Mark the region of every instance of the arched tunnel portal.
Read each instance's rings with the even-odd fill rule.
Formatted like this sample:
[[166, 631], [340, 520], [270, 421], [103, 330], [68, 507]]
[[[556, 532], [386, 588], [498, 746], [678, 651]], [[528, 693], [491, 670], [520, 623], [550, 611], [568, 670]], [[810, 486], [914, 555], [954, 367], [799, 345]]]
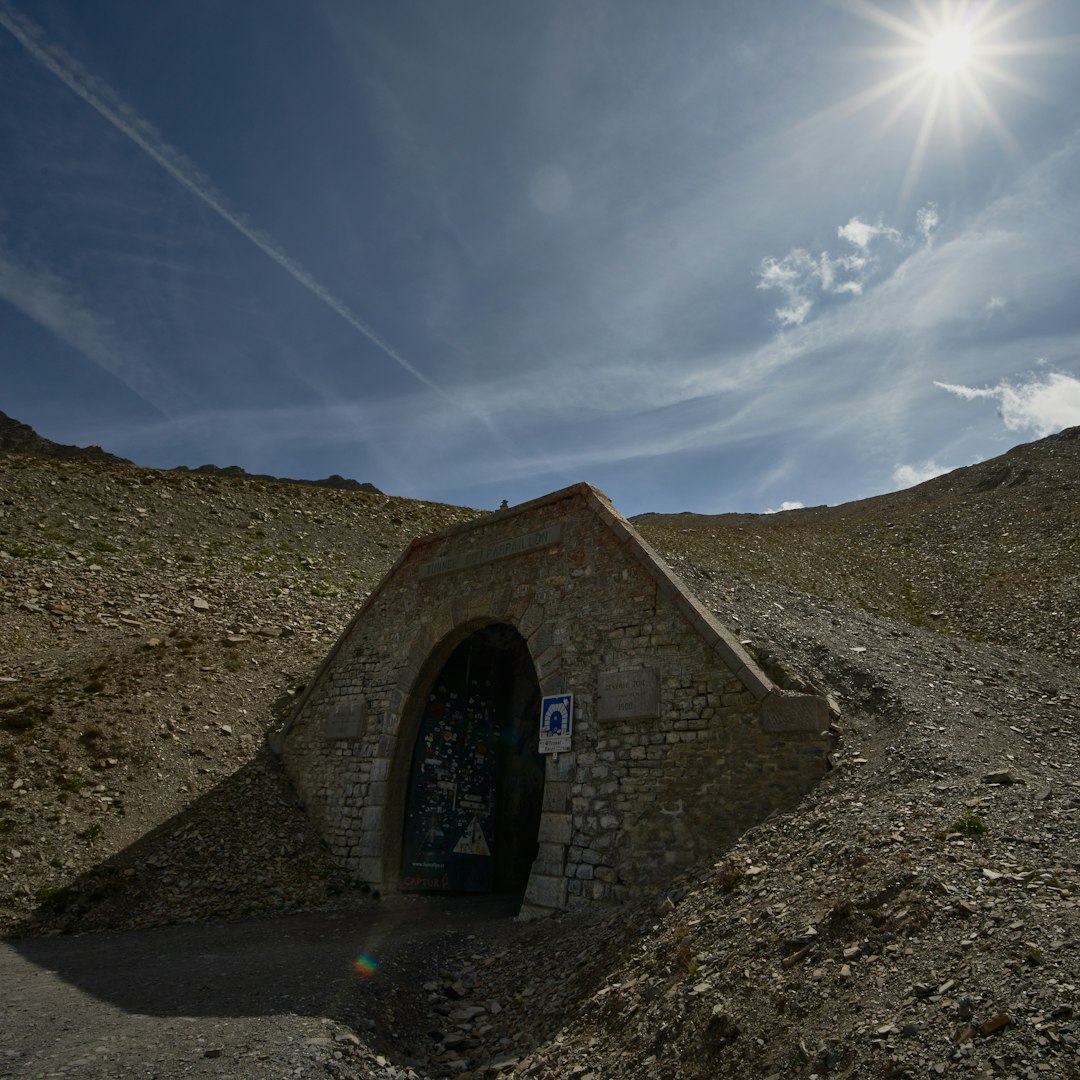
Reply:
[[436, 657], [429, 672], [421, 675], [409, 708], [416, 734], [412, 744], [402, 817], [399, 888], [403, 891], [524, 892], [536, 853], [544, 780], [544, 762], [537, 749], [540, 688], [528, 646], [521, 634], [508, 623], [493, 622], [469, 632], [440, 665]]

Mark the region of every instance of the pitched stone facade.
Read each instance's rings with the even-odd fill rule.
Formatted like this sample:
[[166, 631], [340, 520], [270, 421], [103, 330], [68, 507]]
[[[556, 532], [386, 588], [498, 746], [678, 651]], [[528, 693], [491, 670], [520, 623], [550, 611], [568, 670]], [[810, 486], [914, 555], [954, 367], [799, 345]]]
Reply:
[[[498, 688], [503, 716], [495, 726], [513, 745], [501, 751], [497, 796], [504, 824], [495, 855], [514, 849], [518, 868], [495, 876], [493, 887], [523, 887], [525, 915], [622, 899], [666, 885], [682, 867], [718, 854], [746, 828], [801, 798], [826, 768], [828, 715], [826, 699], [780, 692], [596, 488], [581, 484], [412, 543], [340, 637], [277, 740], [293, 783], [334, 854], [360, 879], [385, 892], [425, 882], [406, 873], [403, 852], [419, 770], [431, 771], [433, 731], [425, 711], [453, 698], [450, 669], [469, 671], [472, 656], [491, 673], [514, 670]], [[573, 693], [572, 747], [566, 752], [536, 756], [540, 696]], [[431, 782], [427, 789], [454, 788], [445, 796], [459, 813], [465, 797], [457, 784]], [[529, 760], [539, 763], [535, 781], [525, 779]], [[476, 762], [493, 753], [481, 738]], [[478, 693], [466, 673], [462, 696]]]

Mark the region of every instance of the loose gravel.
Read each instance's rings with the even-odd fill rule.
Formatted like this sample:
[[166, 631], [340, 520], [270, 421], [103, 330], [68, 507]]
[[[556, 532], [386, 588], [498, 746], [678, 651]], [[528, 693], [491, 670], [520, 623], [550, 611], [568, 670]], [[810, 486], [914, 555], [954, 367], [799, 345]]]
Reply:
[[[506, 917], [406, 934], [372, 955], [374, 976], [346, 979], [323, 1017], [281, 1001], [280, 1036], [250, 1033], [247, 1019], [221, 1008], [192, 1042], [179, 1020], [125, 1053], [113, 1053], [143, 1022], [125, 1009], [101, 1028], [102, 1059], [135, 1075], [335, 1076], [345, 1078], [607, 1077], [1080, 1077], [1077, 985], [1080, 966], [1080, 673], [1077, 666], [1078, 428], [988, 462], [877, 501], [757, 518], [648, 517], [638, 523], [649, 541], [782, 685], [830, 693], [838, 709], [830, 774], [794, 811], [768, 819], [664, 892], [634, 906], [521, 925]], [[354, 912], [389, 903], [362, 894], [328, 861], [263, 739], [365, 594], [411, 536], [465, 519], [474, 512], [377, 496], [26, 457], [0, 460], [0, 894], [7, 931], [18, 936], [142, 929], [172, 923], [197, 936], [202, 920], [264, 912], [265, 941], [273, 941], [286, 911]], [[74, 985], [65, 1036], [78, 1053], [0, 1058], [0, 1075], [124, 1075], [93, 1064], [96, 1015]], [[44, 968], [26, 966], [6, 999], [0, 1055], [33, 1026], [31, 987]]]

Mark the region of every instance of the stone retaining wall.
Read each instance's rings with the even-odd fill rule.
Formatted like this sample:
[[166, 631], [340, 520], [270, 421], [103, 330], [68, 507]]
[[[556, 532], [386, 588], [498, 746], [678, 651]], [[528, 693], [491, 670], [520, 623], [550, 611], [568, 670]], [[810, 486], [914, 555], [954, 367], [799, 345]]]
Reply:
[[526, 914], [624, 898], [667, 884], [681, 868], [718, 853], [746, 828], [798, 800], [826, 770], [828, 707], [823, 698], [784, 694], [772, 685], [739, 645], [688, 592], [602, 494], [584, 483], [413, 543], [371, 596], [332, 650], [279, 739], [290, 777], [334, 854], [359, 878], [386, 891], [396, 888], [409, 771], [422, 708], [432, 681], [456, 645], [487, 623], [508, 623], [525, 638], [543, 694], [574, 693], [573, 745], [569, 752], [548, 756], [536, 858], [524, 897]]

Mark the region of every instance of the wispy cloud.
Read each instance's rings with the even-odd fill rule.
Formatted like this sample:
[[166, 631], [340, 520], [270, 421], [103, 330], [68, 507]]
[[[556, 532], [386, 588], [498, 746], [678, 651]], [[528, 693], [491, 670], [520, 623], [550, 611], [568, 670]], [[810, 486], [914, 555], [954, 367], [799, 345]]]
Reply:
[[938, 206], [934, 203], [929, 203], [918, 211], [916, 215], [916, 227], [926, 243], [930, 241], [932, 236], [939, 226], [941, 221]]
[[[768, 290], [777, 290], [783, 294], [786, 303], [773, 312], [782, 327], [800, 326], [805, 322], [816, 302], [823, 296], [860, 296], [868, 282], [883, 268], [883, 259], [878, 253], [878, 241], [886, 241], [897, 253], [910, 247], [913, 241], [900, 230], [879, 219], [875, 224], [854, 216], [837, 228], [837, 236], [855, 250], [832, 254], [824, 250], [816, 258], [802, 247], [793, 248], [782, 258], [766, 257], [760, 263], [757, 288]], [[916, 213], [916, 228], [926, 242], [941, 222], [936, 206], [929, 203]]]
[[[670, 366], [658, 380], [654, 363], [600, 362], [583, 354], [555, 367], [495, 379], [470, 387], [497, 414], [512, 414], [528, 423], [538, 420], [555, 385], [562, 400], [574, 400], [576, 413], [598, 433], [595, 443], [559, 447], [557, 465], [578, 474], [607, 464], [711, 447], [803, 429], [808, 438], [823, 430], [875, 455], [889, 454], [882, 463], [884, 483], [916, 483], [943, 467], [938, 460], [904, 464], [907, 442], [934, 395], [932, 384], [946, 354], [965, 379], [972, 368], [998, 374], [1015, 365], [1017, 336], [985, 341], [987, 299], [1018, 280], [1032, 283], [1026, 305], [1002, 301], [993, 305], [1000, 318], [1031, 317], [1045, 297], [1077, 280], [1071, 249], [1053, 239], [1071, 236], [1078, 220], [1064, 179], [1074, 173], [1080, 137], [1020, 178], [1015, 188], [939, 243], [940, 217], [931, 203], [902, 245], [872, 224], [866, 233], [869, 257], [882, 259], [875, 273], [862, 279], [863, 291], [801, 323], [796, 318], [758, 346], [741, 349], [718, 348]], [[801, 248], [771, 262], [771, 279], [794, 316], [804, 301], [811, 307], [824, 293], [829, 271], [842, 258], [855, 260], [864, 254], [854, 244], [848, 252], [815, 257]], [[1071, 325], [1057, 326], [1048, 318], [1018, 330], [1032, 350], [1074, 354], [1078, 337]], [[530, 473], [529, 461], [514, 463], [515, 476]], [[663, 411], [679, 418], [677, 426], [661, 422]], [[635, 416], [634, 424], [618, 423], [619, 414]], [[804, 402], [814, 399], [813, 417], [805, 413]], [[824, 400], [818, 392], [824, 380], [831, 390]], [[833, 290], [847, 278], [830, 279]]]
[[898, 465], [893, 471], [893, 480], [897, 489], [902, 489], [914, 486], [951, 471], [949, 467], [944, 466], [933, 460], [929, 460], [918, 466], [907, 464]]
[[809, 314], [813, 304], [808, 294], [815, 278], [820, 279], [822, 275], [819, 264], [806, 250], [799, 248], [791, 251], [781, 259], [766, 257], [762, 262], [758, 277], [758, 289], [778, 289], [786, 298], [786, 305], [775, 309], [775, 315], [782, 326], [800, 326]]
[[837, 228], [837, 235], [862, 251], [868, 251], [871, 243], [878, 238], [884, 238], [900, 247], [904, 242], [904, 237], [900, 230], [884, 224], [881, 219], [875, 224], [864, 222], [856, 216], [851, 218], [847, 224]]
[[765, 510], [764, 513], [769, 514], [775, 514], [781, 512], [804, 508], [804, 503], [797, 501], [783, 501], [778, 508], [770, 508]]
[[1037, 437], [1043, 437], [1067, 427], [1080, 424], [1080, 380], [1070, 375], [1056, 372], [1043, 377], [1031, 377], [1026, 382], [1012, 383], [1003, 380], [994, 386], [978, 388], [935, 381], [935, 385], [966, 400], [987, 399], [996, 400], [1002, 421], [1008, 430], [1029, 432]]
[[114, 329], [109, 320], [85, 304], [69, 285], [47, 269], [27, 266], [0, 247], [0, 296], [23, 314], [120, 382], [158, 412], [176, 400], [178, 391], [165, 373], [150, 373], [138, 353]]
[[165, 141], [158, 131], [125, 102], [104, 82], [58, 45], [47, 40], [41, 27], [20, 12], [6, 0], [0, 0], [0, 26], [7, 30], [31, 56], [140, 149], [178, 183], [247, 239], [305, 289], [321, 301], [374, 345], [387, 357], [421, 383], [447, 399], [453, 401], [433, 380], [408, 360], [280, 246], [266, 231], [255, 226], [246, 215], [229, 207], [225, 197], [195, 163]]
[[[1038, 250], [1040, 272], [1059, 283], [1075, 279], [1075, 269], [1065, 248], [1045, 246], [1047, 173], [1065, 175], [1072, 167], [1069, 152], [1037, 167], [1010, 193], [943, 243], [933, 245], [905, 237], [902, 245], [872, 225], [866, 235], [871, 258], [877, 245], [902, 257], [867, 281], [863, 293], [800, 324], [796, 320], [758, 346], [735, 350], [722, 347], [670, 366], [658, 380], [654, 362], [600, 361], [583, 353], [545, 367], [472, 384], [468, 390], [496, 415], [514, 415], [525, 430], [542, 420], [556, 386], [559, 400], [574, 400], [576, 415], [596, 436], [586, 441], [566, 440], [540, 463], [524, 458], [506, 462], [506, 475], [522, 477], [557, 468], [580, 474], [612, 464], [713, 447], [804, 428], [808, 438], [823, 430], [880, 454], [895, 434], [898, 446], [905, 444], [916, 409], [924, 409], [933, 379], [941, 370], [937, 339], [948, 334], [950, 355], [960, 368], [966, 362], [999, 370], [1015, 359], [1016, 338], [966, 347], [961, 336], [967, 327], [984, 328], [986, 301], [1006, 265], [1029, 269]], [[815, 258], [799, 248], [771, 268], [777, 288], [790, 288], [788, 307], [795, 313], [803, 299], [811, 304], [823, 293], [830, 269], [842, 259], [861, 258], [861, 248], [842, 255]], [[884, 469], [897, 485], [916, 482], [946, 468], [935, 461], [894, 466], [904, 449]], [[1070, 349], [1071, 334], [1046, 324], [1039, 348]], [[937, 236], [938, 211], [928, 204], [918, 236]], [[1052, 229], [1068, 231], [1071, 212], [1066, 204]], [[825, 401], [816, 393], [826, 379], [831, 393]], [[815, 398], [814, 417], [805, 415], [803, 403]]]

